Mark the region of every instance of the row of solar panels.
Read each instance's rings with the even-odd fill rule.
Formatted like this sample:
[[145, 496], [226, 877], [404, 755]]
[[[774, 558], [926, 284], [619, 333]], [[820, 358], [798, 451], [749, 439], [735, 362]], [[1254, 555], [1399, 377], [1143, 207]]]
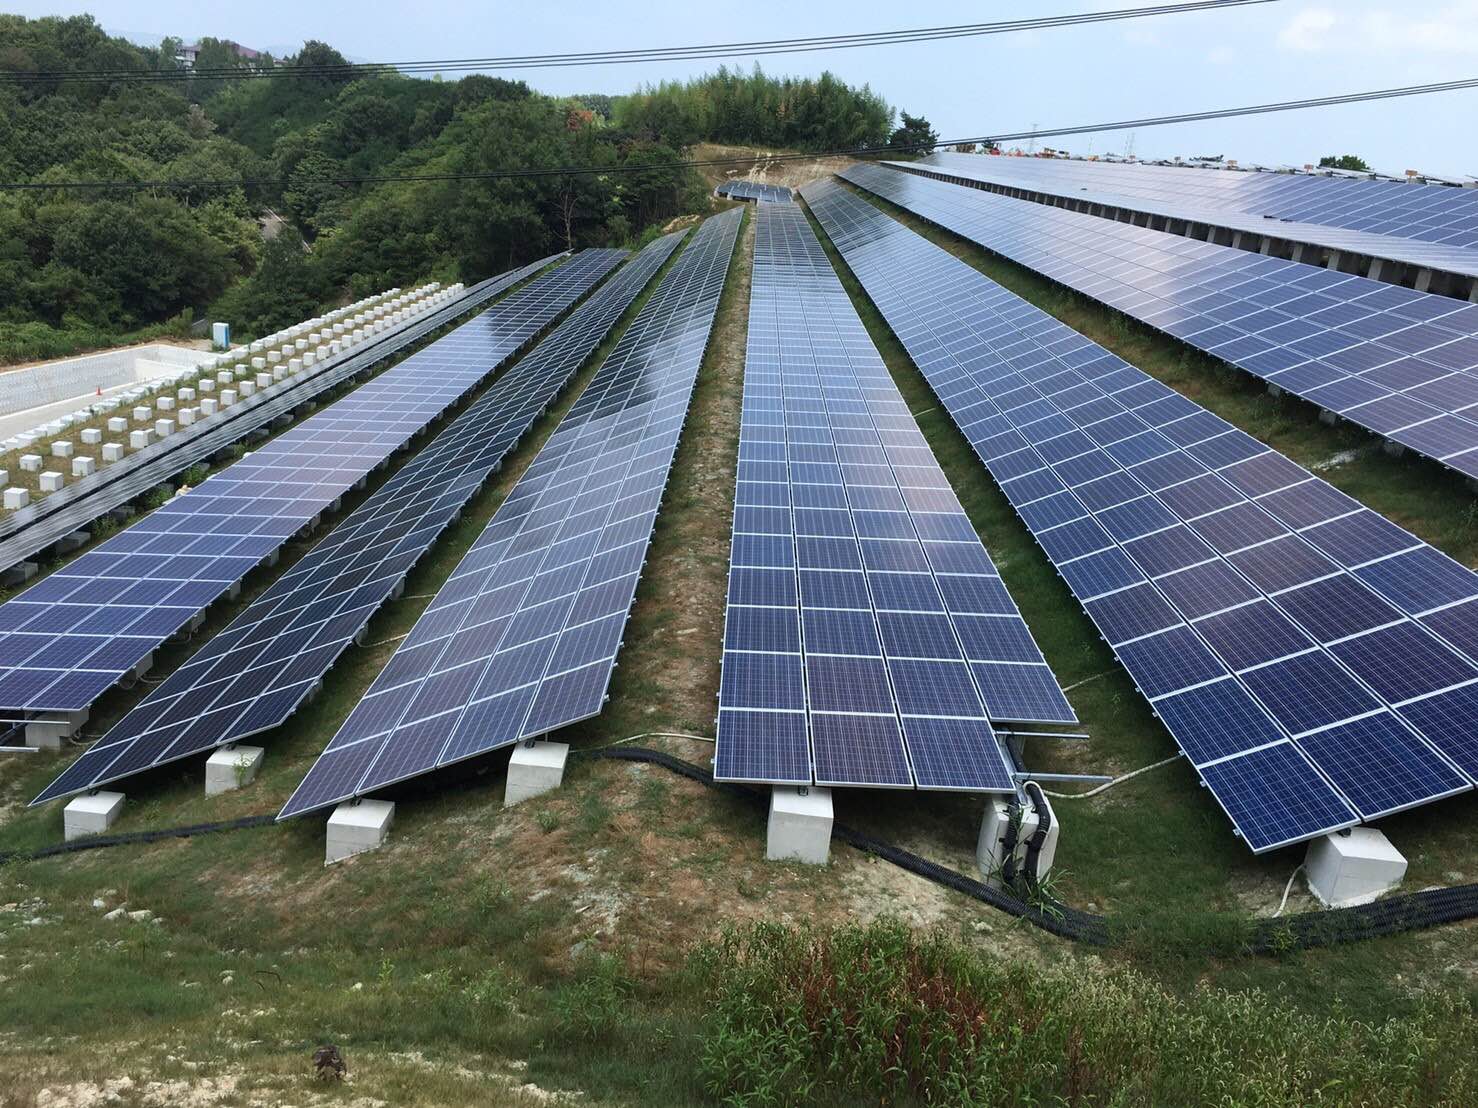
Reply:
[[758, 210], [715, 764], [716, 778], [755, 782], [1010, 792], [1015, 783], [991, 721], [1073, 722], [1077, 719], [926, 443], [799, 206], [769, 203]]
[[738, 200], [752, 200], [769, 203], [787, 203], [793, 201], [793, 191], [788, 187], [749, 181], [731, 181], [720, 184], [715, 191], [717, 195]]
[[0, 521], [0, 567], [13, 566], [158, 485], [202, 459], [207, 458], [399, 352], [443, 325], [493, 298], [552, 263], [558, 254], [480, 282], [443, 308], [393, 330], [331, 360], [310, 375], [292, 377], [270, 389], [259, 392], [133, 454]]
[[[1299, 260], [1319, 260], [1327, 255], [1340, 262], [1346, 256], [1374, 259], [1380, 263], [1376, 273], [1394, 281], [1405, 275], [1404, 266], [1429, 271], [1426, 283], [1455, 295], [1466, 296], [1478, 274], [1478, 247], [1419, 241], [1394, 235], [1266, 216], [1229, 207], [1207, 206], [1167, 188], [1164, 196], [1113, 192], [1115, 181], [1098, 173], [1099, 163], [1057, 162], [1042, 159], [938, 155], [923, 163], [887, 162], [888, 166], [958, 184], [997, 191], [1042, 203], [1061, 205], [1102, 215], [1112, 212], [1125, 213], [1133, 224], [1160, 218], [1166, 228], [1179, 221], [1193, 237], [1211, 236], [1219, 228], [1228, 242], [1235, 233], [1250, 250], [1264, 247], [1264, 236], [1297, 245]], [[1035, 167], [1071, 166], [1076, 172], [1065, 176], [1050, 169], [1034, 172]], [[1456, 275], [1454, 279], [1432, 281], [1435, 273]], [[1106, 165], [1108, 169], [1143, 168]]]
[[980, 179], [1064, 194], [1099, 191], [1127, 199], [1175, 205], [1198, 211], [1225, 211], [1434, 245], [1457, 251], [1478, 247], [1478, 189], [1405, 182], [1348, 179], [1278, 173], [1214, 171], [1196, 168], [1054, 159], [991, 157], [938, 153], [925, 162]]

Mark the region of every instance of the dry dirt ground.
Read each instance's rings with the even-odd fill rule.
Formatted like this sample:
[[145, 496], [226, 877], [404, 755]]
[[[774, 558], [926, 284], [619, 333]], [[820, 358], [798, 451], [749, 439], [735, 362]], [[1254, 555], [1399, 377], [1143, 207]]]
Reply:
[[798, 188], [814, 180], [836, 173], [856, 163], [856, 159], [844, 156], [825, 156], [776, 161], [774, 154], [790, 154], [782, 151], [758, 154], [751, 148], [711, 144], [700, 144], [692, 148], [691, 157], [699, 161], [733, 158], [740, 159], [732, 164], [700, 167], [699, 172], [710, 185], [715, 187], [723, 181], [740, 179]]

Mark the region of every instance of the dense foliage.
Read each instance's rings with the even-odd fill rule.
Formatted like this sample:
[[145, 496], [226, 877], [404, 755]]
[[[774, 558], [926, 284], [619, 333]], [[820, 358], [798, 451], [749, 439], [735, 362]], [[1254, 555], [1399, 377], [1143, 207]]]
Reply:
[[[28, 19], [0, 14], [0, 72], [167, 71], [179, 78], [145, 83], [49, 79], [0, 84], [0, 180], [8, 182], [160, 182], [146, 189], [0, 190], [0, 358], [44, 357], [111, 342], [183, 316], [229, 319], [239, 335], [256, 335], [310, 315], [328, 303], [426, 279], [471, 281], [560, 249], [627, 242], [656, 224], [703, 204], [705, 190], [694, 172], [672, 166], [687, 145], [704, 138], [814, 147], [878, 141], [891, 126], [891, 109], [868, 89], [852, 90], [829, 76], [807, 82], [727, 73], [626, 97], [551, 98], [520, 83], [475, 74], [453, 82], [348, 74], [263, 80], [217, 71], [278, 64], [272, 58], [241, 59], [230, 44], [206, 38], [196, 64], [211, 75], [186, 76], [175, 60], [177, 39], [148, 50], [106, 35], [90, 17]], [[595, 165], [609, 173], [481, 179], [479, 173]], [[308, 42], [288, 64], [342, 64], [345, 59], [325, 43]], [[356, 177], [438, 175], [442, 180], [353, 183]]]
[[683, 146], [699, 140], [806, 150], [830, 150], [880, 144], [887, 135], [894, 115], [888, 104], [868, 87], [852, 88], [827, 72], [815, 79], [779, 78], [765, 74], [757, 67], [748, 75], [721, 67], [716, 73], [686, 82], [666, 82], [618, 99], [613, 108], [617, 125]]
[[726, 1105], [839, 1104], [1036, 1105], [1469, 1105], [1478, 1097], [1478, 1018], [1470, 1004], [1449, 992], [1424, 995], [1405, 1013], [1377, 1025], [1363, 1023], [1338, 1010], [1317, 1018], [1267, 994], [1201, 988], [1179, 997], [1136, 973], [1051, 970], [1025, 963], [986, 959], [938, 936], [923, 939], [901, 922], [825, 931], [762, 923], [730, 934], [699, 958], [709, 1016], [701, 1062], [709, 1092]]
[[1370, 172], [1371, 168], [1365, 160], [1359, 156], [1351, 154], [1342, 155], [1327, 155], [1320, 158], [1319, 168], [1333, 168], [1358, 172]]
[[908, 153], [921, 154], [930, 153], [939, 141], [939, 136], [927, 119], [913, 116], [906, 112], [901, 112], [901, 124], [889, 137], [888, 141], [891, 146]]

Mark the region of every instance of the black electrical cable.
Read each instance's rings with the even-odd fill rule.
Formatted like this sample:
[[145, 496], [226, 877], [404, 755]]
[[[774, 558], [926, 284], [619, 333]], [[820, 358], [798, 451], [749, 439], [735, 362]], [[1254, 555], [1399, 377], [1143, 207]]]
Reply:
[[149, 70], [105, 68], [0, 73], [0, 83], [14, 84], [47, 81], [153, 82], [205, 79], [351, 78], [395, 74], [467, 72], [733, 58], [928, 42], [1250, 6], [1277, 2], [1281, 0], [1188, 0], [1144, 7], [892, 31], [685, 46], [536, 55], [519, 55], [366, 63], [324, 63], [245, 68], [220, 66], [185, 70]]
[[[933, 148], [1068, 136], [1264, 114], [1478, 88], [1478, 77], [1443, 82], [1165, 116], [1140, 118], [1072, 127], [1000, 133], [942, 140], [933, 144]], [[599, 175], [658, 170], [753, 164], [758, 158], [752, 154], [741, 157], [678, 160], [660, 163], [581, 166], [411, 174], [370, 175], [323, 179], [320, 183], [337, 185], [513, 179]], [[210, 181], [198, 180], [0, 182], [0, 191], [95, 190], [120, 190], [285, 187], [285, 180]], [[916, 148], [905, 144], [886, 144], [811, 152], [769, 155], [759, 159], [771, 163], [807, 161], [828, 157], [864, 157], [887, 153], [916, 152]]]

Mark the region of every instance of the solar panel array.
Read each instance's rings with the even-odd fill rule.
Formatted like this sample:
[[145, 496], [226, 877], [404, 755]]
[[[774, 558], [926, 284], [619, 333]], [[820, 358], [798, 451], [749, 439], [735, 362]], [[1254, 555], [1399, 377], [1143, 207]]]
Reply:
[[[659, 238], [584, 303], [236, 619], [94, 745], [36, 799], [36, 803], [120, 779], [138, 771], [240, 740], [285, 722], [392, 593], [413, 563], [425, 552], [602, 341], [677, 246], [684, 232]], [[608, 272], [625, 256], [624, 250], [586, 251], [592, 275]]]
[[1235, 211], [1456, 247], [1478, 247], [1478, 190], [1389, 180], [1357, 180], [1295, 174], [1047, 159], [968, 156], [949, 153], [932, 156], [929, 162], [952, 169], [973, 168], [1023, 182], [1022, 187], [1038, 187], [1038, 182], [1061, 188], [1092, 186], [1127, 196]]
[[1470, 477], [1478, 477], [1478, 306], [1345, 274], [957, 186], [876, 166], [853, 166], [843, 177], [941, 226], [1380, 435]]
[[719, 195], [738, 200], [753, 200], [760, 202], [788, 203], [793, 201], [793, 190], [788, 187], [749, 181], [731, 181], [719, 185], [715, 191]]
[[799, 206], [775, 203], [758, 209], [714, 777], [754, 782], [1010, 792], [1015, 783], [990, 720], [1075, 722], [1076, 717], [927, 445]]
[[142, 493], [149, 491], [194, 463], [210, 456], [406, 347], [542, 269], [562, 255], [555, 255], [482, 281], [443, 306], [322, 362], [312, 373], [292, 376], [171, 434], [22, 509], [0, 517], [0, 568], [15, 565]]
[[601, 263], [577, 260], [541, 276], [485, 312], [65, 566], [0, 607], [0, 718], [15, 718], [17, 713], [82, 710], [193, 618], [534, 337], [589, 289], [600, 274]]
[[[1176, 181], [1192, 187], [1198, 182], [1186, 170], [1065, 160], [944, 154], [923, 163], [884, 163], [911, 172], [943, 175], [960, 182], [977, 182], [1074, 201], [1113, 207], [1136, 213], [1221, 227], [1260, 236], [1267, 235], [1292, 242], [1470, 276], [1478, 275], [1478, 246], [1418, 241], [1397, 235], [1284, 217], [1273, 219], [1256, 210], [1244, 210], [1224, 204], [1254, 203], [1253, 198], [1224, 195], [1215, 190], [1176, 187]], [[1151, 182], [1136, 180], [1144, 169], [1158, 169], [1175, 180]], [[1432, 186], [1393, 186], [1404, 194], [1410, 187], [1460, 195], [1462, 190]], [[1211, 177], [1257, 177], [1263, 175], [1213, 172]], [[1470, 219], [1478, 225], [1478, 205], [1470, 205]], [[1311, 178], [1290, 178], [1307, 183]]]
[[707, 220], [664, 278], [536, 459], [282, 810], [280, 819], [298, 815], [598, 714], [602, 706], [743, 216], [738, 209]]
[[843, 256], [1068, 585], [1250, 846], [1259, 852], [1469, 789], [1478, 769], [1478, 576], [1210, 413], [1019, 298], [832, 182], [803, 191]]

